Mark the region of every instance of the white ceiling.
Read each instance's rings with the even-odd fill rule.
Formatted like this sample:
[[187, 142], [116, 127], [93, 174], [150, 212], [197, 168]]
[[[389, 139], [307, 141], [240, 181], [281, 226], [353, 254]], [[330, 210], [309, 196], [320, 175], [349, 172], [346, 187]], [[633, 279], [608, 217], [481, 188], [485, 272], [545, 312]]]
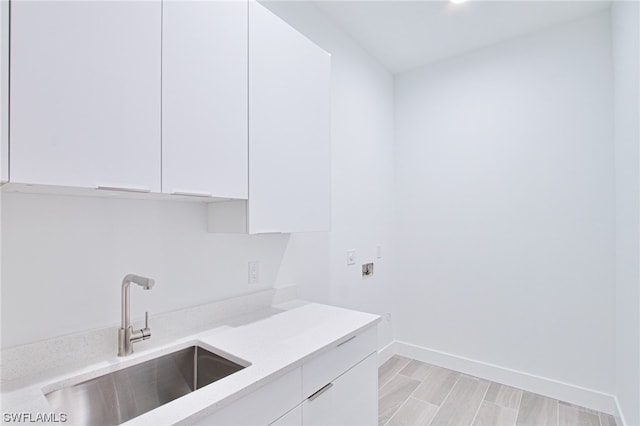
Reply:
[[341, 28], [374, 57], [394, 73], [402, 72], [458, 54], [512, 38], [556, 24], [573, 20], [609, 8], [609, 1], [484, 1], [472, 0], [462, 4], [455, 4], [445, 1], [323, 1], [313, 2]]

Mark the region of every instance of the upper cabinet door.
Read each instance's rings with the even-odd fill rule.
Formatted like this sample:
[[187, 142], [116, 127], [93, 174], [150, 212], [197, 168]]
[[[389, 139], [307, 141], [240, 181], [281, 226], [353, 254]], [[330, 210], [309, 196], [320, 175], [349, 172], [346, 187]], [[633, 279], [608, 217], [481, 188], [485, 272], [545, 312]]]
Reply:
[[286, 23], [256, 2], [250, 2], [249, 9], [249, 132], [250, 143], [249, 162], [250, 166], [249, 185], [249, 233], [275, 232], [329, 231], [330, 218], [330, 55], [321, 49]]
[[14, 182], [86, 187], [105, 186], [140, 188], [160, 192], [161, 38], [161, 2], [153, 1], [12, 1], [11, 18], [10, 180]]
[[163, 193], [179, 193], [209, 194], [219, 197], [247, 199], [248, 193], [247, 85], [247, 25], [248, 1], [190, 1], [171, 0], [163, 2], [163, 70], [162, 81], [163, 105], [162, 128], [162, 180]]

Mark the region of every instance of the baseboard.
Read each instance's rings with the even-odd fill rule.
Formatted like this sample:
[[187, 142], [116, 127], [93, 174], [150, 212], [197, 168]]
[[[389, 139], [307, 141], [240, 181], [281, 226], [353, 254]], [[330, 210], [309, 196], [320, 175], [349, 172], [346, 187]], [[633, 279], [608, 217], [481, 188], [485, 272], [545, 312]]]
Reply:
[[616, 406], [617, 412], [616, 414], [613, 414], [616, 420], [616, 424], [624, 426], [628, 425], [625, 418], [623, 411], [620, 405], [617, 397], [614, 397], [615, 402]]
[[395, 346], [396, 343], [394, 340], [383, 348], [378, 351], [378, 364], [379, 366], [383, 364], [387, 361], [394, 355], [397, 353]]
[[590, 389], [527, 373], [510, 369], [455, 355], [399, 341], [394, 341], [379, 352], [379, 360], [383, 363], [395, 354], [436, 365], [492, 381], [564, 401], [613, 415], [617, 419], [622, 419], [625, 425], [617, 400], [614, 396]]

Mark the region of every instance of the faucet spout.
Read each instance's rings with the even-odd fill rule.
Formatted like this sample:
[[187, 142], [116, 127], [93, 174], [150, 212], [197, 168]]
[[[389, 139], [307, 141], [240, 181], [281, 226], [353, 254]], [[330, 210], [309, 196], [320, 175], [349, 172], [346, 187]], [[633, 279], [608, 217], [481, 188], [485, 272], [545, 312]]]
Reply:
[[146, 290], [151, 289], [155, 284], [155, 280], [151, 278], [141, 276], [133, 274], [129, 274], [124, 277], [123, 282], [123, 287], [127, 283], [133, 283], [137, 284], [141, 286]]
[[130, 284], [133, 283], [140, 285], [146, 290], [150, 290], [155, 284], [154, 279], [132, 274], [127, 274], [122, 281], [122, 320], [118, 335], [119, 344], [118, 351], [118, 356], [125, 356], [133, 353], [133, 343], [136, 342], [149, 339], [151, 335], [148, 325], [148, 313], [145, 314], [145, 328], [134, 331], [130, 323], [130, 301], [129, 303]]

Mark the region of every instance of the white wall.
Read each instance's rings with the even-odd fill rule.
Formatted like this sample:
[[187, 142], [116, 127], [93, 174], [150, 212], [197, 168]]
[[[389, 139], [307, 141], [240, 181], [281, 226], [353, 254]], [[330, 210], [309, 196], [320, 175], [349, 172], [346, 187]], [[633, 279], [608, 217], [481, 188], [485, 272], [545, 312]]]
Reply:
[[[374, 60], [344, 33], [335, 27], [318, 8], [307, 2], [270, 1], [262, 3], [332, 55], [331, 103], [332, 107], [332, 227], [328, 240], [322, 235], [292, 235], [292, 241], [301, 250], [296, 255], [300, 258], [325, 260], [329, 262], [330, 277], [322, 273], [323, 266], [316, 267], [308, 260], [295, 281], [302, 284], [301, 295], [339, 306], [383, 314], [392, 311], [392, 296], [395, 292], [393, 227], [394, 221], [394, 80], [391, 73]], [[392, 331], [389, 322], [384, 322], [379, 329], [380, 348], [392, 341]], [[374, 276], [363, 280], [361, 274], [361, 263], [374, 261]], [[357, 251], [357, 265], [346, 266], [346, 252], [349, 248]], [[376, 247], [379, 243], [382, 247], [383, 259], [376, 259]], [[320, 271], [319, 276], [311, 276]]]
[[403, 266], [397, 270], [396, 291], [403, 296], [397, 311], [397, 338], [412, 344], [607, 393], [614, 392], [614, 171], [612, 136], [612, 98], [609, 12], [509, 41], [398, 76], [396, 86], [398, 254]]
[[[132, 319], [141, 320], [146, 309], [153, 314], [201, 304], [274, 286], [288, 241], [288, 235], [275, 234], [258, 236], [210, 234], [206, 231], [207, 220], [205, 204], [195, 203], [2, 193], [2, 347], [8, 347], [64, 334], [120, 324], [121, 279], [129, 272], [156, 278], [156, 285], [150, 292], [133, 285], [131, 292]], [[248, 285], [247, 263], [250, 259], [260, 261], [260, 284]], [[287, 281], [289, 277], [281, 275], [280, 280]]]
[[614, 117], [616, 188], [616, 392], [621, 411], [627, 425], [640, 425], [640, 235], [640, 172], [640, 132], [639, 128], [640, 108], [639, 78], [640, 74], [640, 36], [639, 32], [640, 20], [640, 5], [636, 2], [614, 2], [612, 8], [612, 30], [614, 85]]
[[9, 1], [2, 1], [0, 4], [0, 35], [1, 39], [0, 46], [0, 137], [0, 180], [4, 182], [8, 180], [8, 151], [8, 122], [9, 118], [8, 109], [8, 91], [9, 81], [8, 77], [9, 65], [8, 57], [9, 45], [8, 41]]

